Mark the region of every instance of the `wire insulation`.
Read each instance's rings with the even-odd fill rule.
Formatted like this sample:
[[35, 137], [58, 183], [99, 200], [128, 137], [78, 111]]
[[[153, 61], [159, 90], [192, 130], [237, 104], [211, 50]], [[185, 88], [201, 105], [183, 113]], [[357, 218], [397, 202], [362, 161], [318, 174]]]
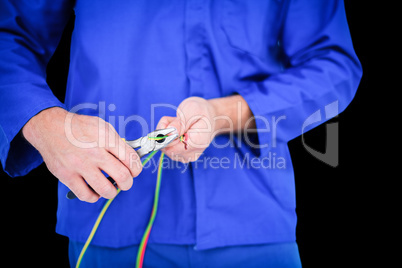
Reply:
[[167, 136], [150, 137], [147, 138], [150, 140], [161, 140], [166, 138], [170, 136], [165, 135]]
[[181, 141], [184, 145], [185, 150], [187, 150], [188, 145], [187, 143], [188, 137], [187, 133], [184, 133], [181, 137], [180, 135], [179, 141], [180, 139], [180, 143]]
[[[81, 251], [76, 264], [76, 268], [79, 268], [80, 266], [85, 253], [95, 234], [103, 217], [110, 205], [113, 201], [118, 195], [121, 191], [121, 189], [117, 189], [117, 193], [115, 197], [112, 199], [110, 199], [106, 202], [97, 218], [93, 227]], [[144, 166], [153, 156], [157, 151], [153, 151], [142, 161], [142, 165]]]
[[[164, 157], [164, 153], [162, 151], [159, 161], [158, 171], [155, 192], [153, 207], [151, 213], [150, 219], [147, 226], [141, 241], [138, 251], [136, 261], [136, 268], [142, 268], [145, 252], [149, 237], [156, 215], [158, 207], [159, 196], [161, 183], [163, 162]], [[78, 259], [76, 264], [76, 268], [79, 268], [85, 253], [95, 234], [98, 228], [101, 221], [110, 205], [117, 196], [122, 190], [118, 188], [116, 196], [112, 199], [109, 199], [105, 204], [102, 209], [81, 251]], [[154, 156], [157, 151], [152, 151], [142, 162], [143, 166]], [[185, 133], [184, 135], [180, 136], [180, 141], [185, 144], [185, 149], [187, 149], [187, 144], [186, 142], [188, 137]], [[162, 136], [160, 137], [148, 137], [148, 139], [153, 140], [159, 140], [169, 137], [167, 136]]]
[[157, 213], [159, 197], [160, 189], [162, 174], [162, 170], [164, 155], [163, 151], [162, 153], [159, 160], [159, 163], [158, 172], [155, 190], [154, 201], [150, 219], [147, 226], [144, 234], [140, 243], [137, 255], [136, 264], [136, 268], [142, 268], [145, 252], [149, 237], [155, 218]]

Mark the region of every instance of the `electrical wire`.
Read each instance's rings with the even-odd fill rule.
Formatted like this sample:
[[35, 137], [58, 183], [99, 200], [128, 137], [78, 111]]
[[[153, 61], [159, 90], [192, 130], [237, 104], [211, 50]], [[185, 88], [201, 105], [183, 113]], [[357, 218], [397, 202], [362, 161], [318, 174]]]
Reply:
[[183, 135], [179, 137], [180, 143], [181, 141], [184, 145], [185, 150], [187, 150], [188, 145], [187, 143], [188, 137], [187, 133], [184, 133]]
[[147, 226], [138, 249], [137, 257], [136, 262], [136, 268], [142, 268], [145, 252], [149, 237], [155, 218], [157, 212], [160, 189], [162, 174], [162, 170], [164, 155], [163, 151], [162, 153], [159, 160], [158, 172], [155, 190], [154, 201], [150, 219]]
[[150, 137], [147, 138], [150, 140], [161, 140], [166, 138], [170, 136], [165, 135], [167, 136]]
[[[117, 189], [117, 193], [116, 196], [112, 199], [110, 199], [106, 202], [97, 218], [93, 227], [81, 251], [76, 264], [76, 268], [79, 268], [80, 266], [85, 253], [95, 234], [103, 217], [110, 205], [117, 196], [121, 191], [121, 189]], [[142, 161], [142, 165], [145, 165], [152, 157], [157, 151], [153, 151]]]
[[[162, 151], [159, 161], [158, 171], [155, 192], [153, 207], [151, 213], [150, 219], [148, 223], [138, 249], [136, 261], [136, 268], [142, 268], [146, 248], [151, 230], [157, 213], [159, 197], [160, 189], [162, 174], [163, 161], [164, 157], [164, 153]], [[79, 268], [85, 253], [95, 234], [103, 217], [110, 205], [117, 196], [121, 191], [121, 189], [117, 189], [117, 194], [113, 199], [109, 199], [105, 204], [102, 209], [81, 251], [76, 264], [76, 268]], [[142, 165], [145, 165], [154, 155], [158, 151], [153, 151], [142, 161]], [[187, 149], [187, 135], [185, 134], [180, 137], [180, 141], [185, 145], [185, 149]], [[160, 140], [165, 138], [169, 136], [162, 136], [160, 137], [148, 137], [148, 139], [155, 140]]]

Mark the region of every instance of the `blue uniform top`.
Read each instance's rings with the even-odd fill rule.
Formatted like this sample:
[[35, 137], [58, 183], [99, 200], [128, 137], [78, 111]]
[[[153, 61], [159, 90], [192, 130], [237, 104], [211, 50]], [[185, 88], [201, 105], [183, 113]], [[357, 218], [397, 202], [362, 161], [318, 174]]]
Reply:
[[[78, 113], [100, 116], [113, 125], [123, 138], [134, 139], [153, 130], [161, 117], [165, 115], [175, 116], [175, 109], [181, 101], [190, 96], [199, 96], [207, 99], [239, 94], [246, 100], [255, 116], [258, 131], [248, 136], [226, 135], [217, 136], [198, 161], [187, 165], [167, 159], [164, 163], [159, 209], [148, 243], [192, 244], [201, 249], [233, 245], [294, 241], [296, 223], [294, 174], [287, 145], [288, 141], [342, 111], [353, 98], [361, 76], [361, 66], [354, 52], [346, 19], [343, 2], [334, 0], [226, 0], [218, 1], [180, 0], [169, 1], [151, 0], [138, 1], [94, 0], [61, 1], [44, 0], [40, 1], [0, 1], [0, 158], [4, 170], [12, 176], [23, 176], [42, 162], [41, 155], [18, 134], [25, 123], [33, 116], [45, 108], [59, 106]], [[156, 161], [151, 161], [135, 181], [131, 189], [118, 195], [107, 212], [92, 242], [96, 245], [118, 247], [139, 243], [150, 215], [156, 178]], [[95, 204], [65, 199], [68, 188], [59, 182], [59, 192], [57, 232], [78, 241], [85, 241], [105, 200], [101, 199]], [[46, 83], [46, 66], [58, 43], [72, 10], [76, 16], [75, 27], [72, 35], [70, 64], [65, 103], [58, 102]]]

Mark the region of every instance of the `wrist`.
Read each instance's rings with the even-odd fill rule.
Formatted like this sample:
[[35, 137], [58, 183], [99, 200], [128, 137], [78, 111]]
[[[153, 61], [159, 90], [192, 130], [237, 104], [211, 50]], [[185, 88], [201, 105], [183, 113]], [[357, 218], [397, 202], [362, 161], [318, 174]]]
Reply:
[[215, 112], [216, 118], [214, 118], [215, 122], [215, 131], [218, 133], [225, 133], [242, 130], [246, 127], [251, 128], [255, 127], [255, 124], [253, 120], [253, 114], [250, 109], [247, 103], [241, 95], [235, 95], [231, 96], [213, 99], [207, 100], [213, 108]]
[[230, 124], [228, 120], [224, 120], [226, 114], [227, 114], [224, 109], [226, 108], [222, 106], [222, 98], [215, 98], [217, 99], [212, 99], [208, 100], [208, 102], [210, 106], [213, 111], [215, 118], [212, 118], [214, 127], [214, 133], [220, 133], [224, 129], [230, 128]]
[[24, 138], [36, 148], [37, 148], [39, 142], [44, 133], [54, 130], [56, 126], [55, 123], [60, 122], [59, 119], [64, 118], [68, 112], [60, 107], [52, 107], [47, 109], [43, 110], [34, 116], [26, 123], [22, 129], [22, 134]]

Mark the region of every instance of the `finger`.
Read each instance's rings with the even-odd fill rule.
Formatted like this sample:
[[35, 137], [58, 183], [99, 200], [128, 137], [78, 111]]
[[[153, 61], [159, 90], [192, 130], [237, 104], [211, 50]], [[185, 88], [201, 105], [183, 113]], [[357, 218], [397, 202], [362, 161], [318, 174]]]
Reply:
[[77, 175], [70, 177], [69, 180], [65, 184], [75, 195], [79, 200], [91, 203], [95, 203], [99, 198], [100, 196], [92, 190], [89, 187], [85, 181], [81, 176]]
[[167, 155], [167, 156], [173, 160], [175, 160], [181, 157], [181, 154], [184, 153], [184, 146], [180, 141], [178, 142], [171, 142], [175, 144], [170, 144], [166, 147], [161, 150]]
[[132, 187], [133, 181], [133, 177], [129, 168], [116, 158], [112, 155], [110, 153], [110, 155], [99, 167], [99, 168], [107, 173], [117, 184], [118, 188], [125, 191], [130, 189]]
[[126, 167], [130, 170], [132, 177], [133, 178], [138, 176], [142, 171], [143, 166], [141, 160], [141, 159], [137, 152], [130, 146], [125, 142], [123, 140], [126, 155], [124, 161], [122, 161]]
[[[170, 144], [162, 150], [164, 152], [173, 159], [175, 155], [179, 155], [182, 156], [191, 153], [199, 148], [203, 150], [205, 149], [205, 146], [201, 146], [196, 144], [196, 146], [189, 146], [189, 140], [190, 136], [188, 131], [186, 135], [183, 140], [179, 139], [178, 139]], [[200, 133], [192, 132], [190, 133], [192, 134], [191, 138], [200, 140], [202, 139], [206, 139]], [[205, 142], [201, 143], [205, 145]], [[200, 136], [202, 137], [197, 137]]]
[[95, 169], [89, 169], [85, 171], [82, 175], [95, 192], [99, 195], [107, 199], [111, 199], [115, 197], [117, 195], [117, 191], [115, 187], [101, 172], [98, 168], [93, 168]]
[[173, 127], [176, 129], [179, 136], [183, 135], [186, 131], [186, 125], [184, 119], [181, 117], [175, 117], [165, 116], [163, 117], [162, 117], [158, 124], [156, 129], [164, 129], [168, 128]]
[[[142, 169], [141, 159], [134, 149], [127, 144], [124, 140], [119, 137], [118, 138], [115, 145], [106, 147], [106, 150], [123, 163], [124, 166], [128, 169], [131, 174], [130, 176], [131, 178], [136, 177], [141, 173]], [[117, 132], [116, 135], [118, 136]]]
[[[158, 123], [156, 129], [163, 129], [167, 128], [167, 127], [172, 121], [176, 119], [176, 117], [167, 116], [163, 116]], [[178, 129], [177, 129], [178, 131], [180, 130]]]
[[[165, 129], [170, 127], [174, 127], [175, 128], [177, 132], [173, 132], [172, 134], [177, 133], [179, 136], [183, 134], [180, 133], [184, 131], [183, 125], [177, 117], [176, 117], [165, 116], [161, 118], [157, 125], [156, 129]], [[171, 142], [164, 148], [162, 150], [163, 152], [167, 151], [165, 149], [176, 145], [179, 143], [179, 139], [176, 139]]]
[[194, 149], [204, 149], [208, 147], [212, 141], [212, 134], [211, 129], [207, 128], [205, 128], [203, 123], [202, 121], [198, 121], [198, 122], [194, 124], [192, 128], [188, 130], [187, 135], [187, 143], [188, 151], [190, 151]]
[[142, 170], [142, 166], [141, 159], [137, 152], [123, 140], [121, 139], [120, 138], [119, 145], [119, 150], [124, 152], [124, 159], [120, 158], [120, 162], [121, 160], [125, 166], [130, 170], [132, 177], [136, 177], [140, 174]]
[[179, 136], [183, 135], [186, 131], [187, 130], [185, 124], [185, 122], [178, 117], [176, 117], [165, 127], [168, 128], [172, 127], [176, 128], [177, 131]]
[[201, 131], [189, 129], [187, 133], [186, 145], [181, 142], [165, 148], [164, 153], [173, 160], [185, 163], [192, 162], [196, 161], [202, 154], [205, 149], [209, 146], [210, 142], [210, 138], [208, 134]]

